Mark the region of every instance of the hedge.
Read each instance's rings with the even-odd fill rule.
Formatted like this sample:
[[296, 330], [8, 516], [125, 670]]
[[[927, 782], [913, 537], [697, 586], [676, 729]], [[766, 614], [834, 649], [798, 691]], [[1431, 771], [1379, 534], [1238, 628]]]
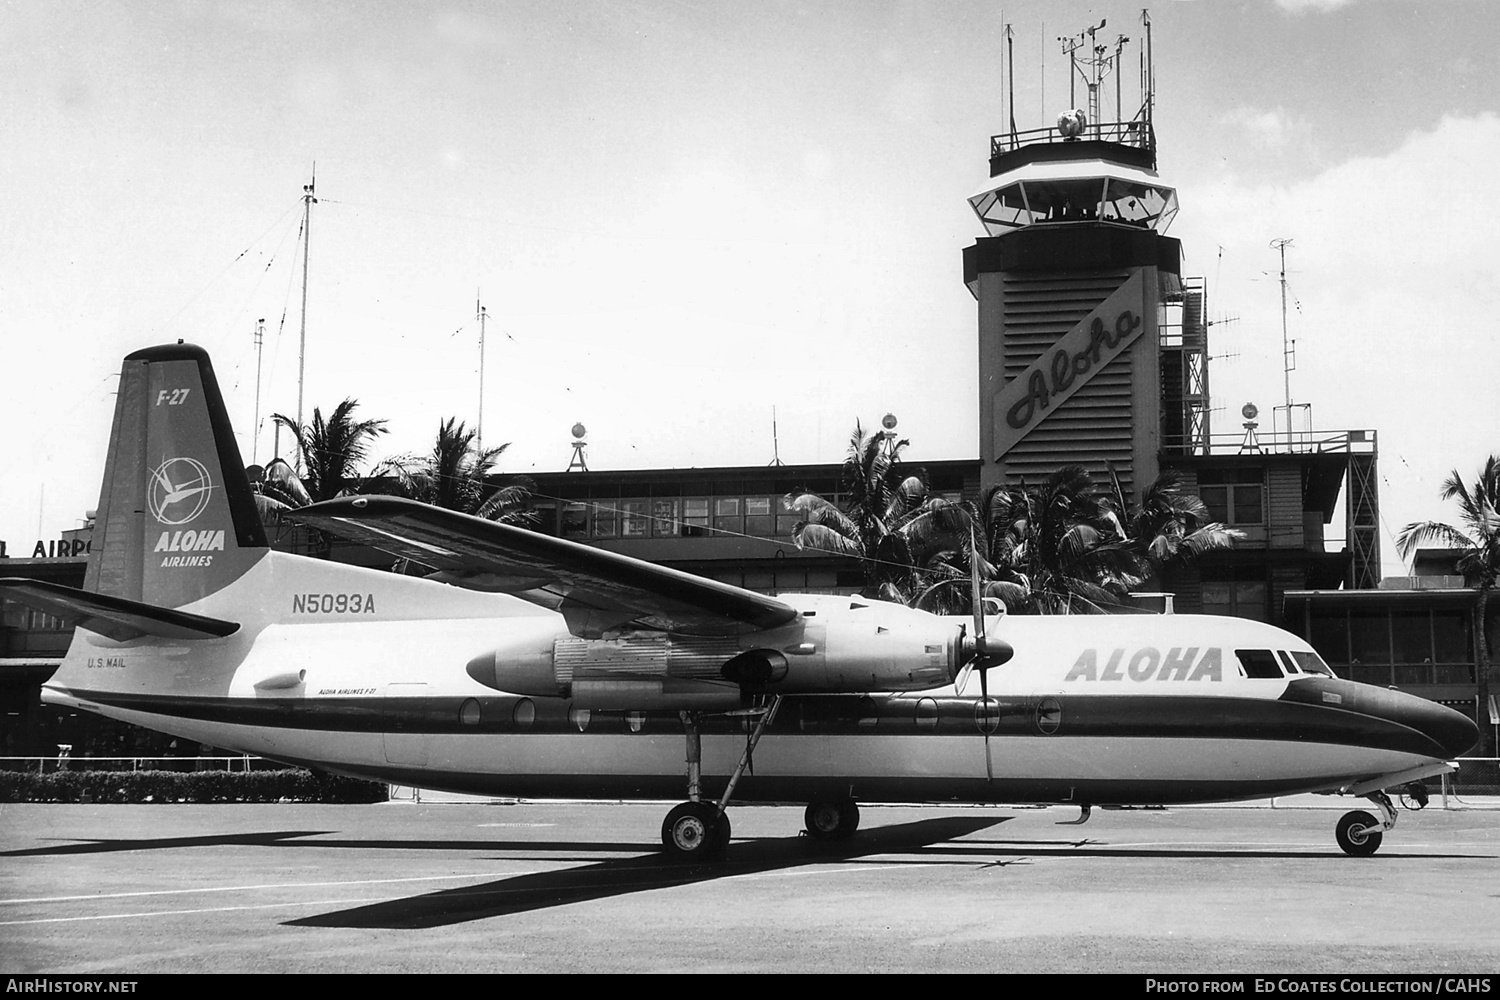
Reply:
[[388, 789], [384, 783], [313, 772], [305, 769], [238, 772], [216, 770], [186, 772], [151, 770], [125, 772], [73, 770], [40, 774], [18, 771], [0, 771], [0, 802], [123, 803], [260, 803], [275, 802], [368, 803], [388, 800]]

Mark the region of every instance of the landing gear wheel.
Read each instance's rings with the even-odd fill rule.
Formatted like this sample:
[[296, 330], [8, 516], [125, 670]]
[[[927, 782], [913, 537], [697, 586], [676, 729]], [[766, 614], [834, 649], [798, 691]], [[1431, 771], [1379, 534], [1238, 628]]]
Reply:
[[852, 835], [858, 828], [860, 816], [857, 804], [852, 798], [829, 800], [816, 800], [808, 804], [805, 814], [805, 826], [809, 836], [819, 840], [842, 840]]
[[721, 852], [728, 839], [729, 824], [714, 805], [706, 802], [685, 802], [672, 809], [664, 821], [662, 828], [662, 839], [667, 855], [675, 860], [696, 861], [708, 860]]
[[1376, 852], [1381, 844], [1383, 837], [1380, 823], [1371, 814], [1361, 811], [1351, 811], [1341, 818], [1336, 827], [1336, 839], [1339, 846], [1346, 854], [1359, 857], [1371, 856]]
[[716, 841], [713, 856], [718, 857], [722, 856], [730, 841], [732, 832], [731, 822], [727, 813], [718, 813], [715, 829], [716, 833]]

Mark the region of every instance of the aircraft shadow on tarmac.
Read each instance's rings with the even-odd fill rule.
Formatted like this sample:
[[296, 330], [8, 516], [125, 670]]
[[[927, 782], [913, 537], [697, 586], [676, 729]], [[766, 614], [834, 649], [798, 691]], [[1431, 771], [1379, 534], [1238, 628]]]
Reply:
[[[1335, 851], [1296, 849], [1257, 850], [1253, 847], [1117, 846], [1096, 838], [946, 841], [1007, 821], [1012, 816], [925, 821], [867, 829], [848, 842], [817, 842], [804, 837], [742, 840], [732, 845], [724, 860], [709, 866], [690, 866], [636, 857], [608, 862], [629, 865], [657, 864], [670, 874], [707, 869], [711, 876], [744, 873], [737, 865], [753, 865], [755, 870], [773, 869], [768, 852], [782, 852], [784, 867], [920, 849], [924, 857], [918, 863], [993, 862], [996, 855], [1011, 855], [1011, 861], [1050, 856], [1094, 856], [1164, 858], [1289, 858], [1319, 856]], [[338, 850], [512, 851], [527, 855], [546, 854], [550, 860], [590, 862], [603, 853], [639, 854], [658, 850], [654, 843], [585, 841], [528, 841], [338, 838], [329, 830], [285, 830], [178, 837], [69, 839], [63, 844], [0, 851], [0, 858], [15, 858], [184, 849], [223, 846], [316, 848]], [[1404, 854], [1386, 849], [1381, 858], [1416, 857], [1432, 859], [1493, 858], [1491, 854], [1445, 853]], [[955, 824], [959, 827], [944, 827], [934, 834], [933, 824]]]
[[[806, 837], [757, 839], [733, 842], [719, 862], [687, 865], [656, 856], [611, 859], [570, 869], [517, 876], [483, 884], [398, 899], [286, 922], [287, 926], [404, 929], [428, 928], [724, 878], [891, 853], [920, 856], [947, 841], [1002, 823], [1005, 817], [958, 817], [930, 819], [871, 829], [843, 842], [820, 842]], [[515, 846], [532, 851], [543, 845], [530, 844]]]
[[[1091, 839], [1004, 840], [956, 840], [1004, 822], [1011, 817], [949, 817], [865, 829], [847, 842], [823, 842], [804, 837], [747, 839], [732, 842], [721, 861], [689, 866], [655, 855], [608, 859], [567, 869], [511, 877], [487, 883], [380, 902], [285, 922], [287, 926], [381, 929], [422, 929], [526, 912], [632, 893], [694, 884], [726, 877], [794, 869], [803, 866], [897, 854], [902, 866], [970, 864], [979, 869], [1000, 868], [1048, 857], [1095, 857], [1287, 859], [1323, 857], [1323, 852], [1176, 847], [1114, 847]], [[488, 846], [525, 852], [554, 851], [573, 853], [645, 849], [643, 845], [578, 844], [555, 842], [515, 842]], [[1421, 854], [1424, 859], [1461, 856]], [[405, 846], [425, 846], [425, 841]]]
[[309, 837], [324, 835], [332, 831], [290, 831], [232, 834], [221, 834], [186, 837], [119, 839], [94, 838], [45, 847], [27, 848], [0, 852], [0, 857], [14, 858], [21, 857], [66, 855], [224, 846], [275, 846]]

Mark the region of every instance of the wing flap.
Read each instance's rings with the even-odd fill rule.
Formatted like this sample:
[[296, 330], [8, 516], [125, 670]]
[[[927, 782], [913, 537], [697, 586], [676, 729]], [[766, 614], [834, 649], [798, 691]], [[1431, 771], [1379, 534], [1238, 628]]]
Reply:
[[101, 594], [92, 593], [56, 584], [20, 578], [0, 578], [0, 596], [56, 617], [71, 625], [120, 641], [126, 641], [147, 636], [181, 640], [220, 638], [234, 633], [241, 626], [236, 623]]
[[573, 634], [588, 638], [624, 625], [689, 635], [729, 635], [776, 627], [796, 619], [797, 610], [773, 598], [620, 554], [400, 498], [346, 496], [290, 512], [292, 519], [359, 543], [366, 544], [436, 570], [444, 581], [476, 589], [505, 592], [562, 611]]

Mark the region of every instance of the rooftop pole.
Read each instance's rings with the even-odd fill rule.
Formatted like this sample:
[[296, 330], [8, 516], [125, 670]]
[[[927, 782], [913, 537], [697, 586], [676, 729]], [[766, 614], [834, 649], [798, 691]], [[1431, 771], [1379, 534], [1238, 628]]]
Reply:
[[1275, 239], [1270, 244], [1272, 248], [1277, 249], [1280, 255], [1280, 284], [1283, 342], [1283, 359], [1285, 404], [1288, 410], [1288, 428], [1290, 432], [1292, 395], [1290, 391], [1290, 372], [1294, 365], [1294, 350], [1288, 338], [1287, 315], [1287, 290], [1285, 266], [1285, 248], [1293, 242], [1290, 238]]
[[487, 312], [480, 299], [478, 290], [476, 290], [476, 311], [480, 326], [479, 347], [479, 386], [478, 419], [476, 434], [476, 445], [478, 453], [483, 455], [483, 416], [485, 361], [485, 343]]
[[257, 321], [254, 337], [257, 361], [257, 368], [255, 394], [255, 416], [252, 428], [252, 464], [256, 464], [258, 460], [258, 437], [260, 426], [260, 395], [262, 380], [262, 361], [265, 320], [262, 318]]
[[[310, 205], [316, 202], [315, 193], [315, 165], [314, 163], [312, 181], [303, 187], [304, 193], [302, 200], [304, 205], [303, 240], [304, 251], [299, 352], [297, 414], [297, 422], [300, 435], [303, 422], [306, 330], [310, 231]], [[298, 468], [301, 472], [303, 458], [299, 441], [298, 458]]]

